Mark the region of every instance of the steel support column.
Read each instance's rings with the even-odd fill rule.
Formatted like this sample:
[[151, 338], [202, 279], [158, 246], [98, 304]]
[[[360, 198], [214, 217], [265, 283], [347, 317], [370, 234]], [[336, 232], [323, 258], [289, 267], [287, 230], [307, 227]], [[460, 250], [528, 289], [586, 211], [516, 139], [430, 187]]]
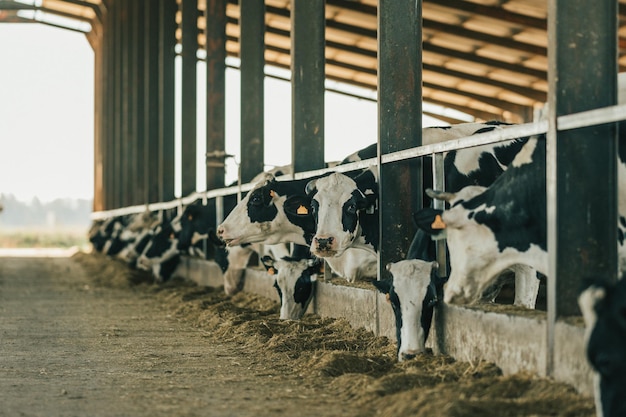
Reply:
[[240, 53], [241, 93], [241, 180], [245, 183], [250, 181], [256, 175], [264, 169], [264, 53], [265, 9], [264, 0], [240, 0], [240, 26], [241, 34], [240, 39], [241, 49]]
[[[378, 114], [379, 119], [378, 148], [379, 157], [384, 154], [421, 145], [422, 95], [421, 87], [422, 51], [421, 47], [422, 27], [421, 1], [395, 0], [380, 0], [378, 11], [378, 95], [379, 99]], [[382, 165], [379, 159], [379, 207], [380, 211], [379, 278], [385, 276], [387, 263], [398, 261], [405, 258], [415, 230], [412, 224], [412, 212], [421, 206], [421, 164], [416, 161], [405, 161]]]
[[131, 36], [132, 40], [131, 49], [132, 71], [130, 85], [132, 92], [132, 122], [130, 132], [133, 139], [131, 153], [133, 183], [129, 203], [134, 206], [146, 202], [144, 198], [146, 187], [146, 181], [145, 168], [146, 162], [144, 150], [145, 144], [145, 126], [144, 122], [145, 114], [144, 74], [145, 60], [145, 22], [146, 18], [144, 14], [145, 0], [132, 0], [131, 5]]
[[115, 44], [114, 48], [115, 64], [114, 80], [115, 84], [114, 107], [114, 127], [112, 164], [113, 168], [112, 174], [113, 182], [112, 197], [113, 207], [118, 208], [122, 206], [122, 163], [121, 159], [122, 153], [123, 133], [123, 120], [124, 116], [122, 108], [123, 94], [123, 74], [122, 70], [124, 65], [123, 46], [124, 40], [123, 36], [124, 6], [124, 2], [120, 1], [115, 1], [114, 18]]
[[127, 206], [131, 204], [133, 187], [135, 182], [133, 171], [132, 151], [134, 139], [132, 132], [133, 114], [132, 108], [133, 104], [133, 89], [131, 85], [132, 69], [132, 30], [131, 26], [132, 22], [132, 18], [131, 14], [132, 8], [129, 0], [122, 2], [122, 20], [121, 24], [122, 36], [122, 67], [121, 71], [122, 77], [121, 102], [122, 119], [120, 153], [121, 172], [120, 179], [121, 186], [120, 193], [120, 206]]
[[324, 131], [325, 57], [325, 0], [320, 0], [292, 1], [291, 18], [291, 53], [292, 97], [292, 164], [294, 172], [299, 172], [322, 168], [324, 164]]
[[105, 21], [106, 27], [104, 34], [106, 48], [105, 52], [106, 60], [104, 64], [105, 68], [104, 72], [105, 100], [104, 126], [105, 132], [102, 145], [103, 151], [103, 192], [104, 206], [106, 210], [114, 208], [113, 193], [114, 186], [113, 181], [114, 168], [113, 163], [113, 143], [115, 131], [115, 118], [114, 114], [115, 108], [115, 35], [114, 27], [115, 15], [115, 3], [111, 3], [107, 13]]
[[174, 171], [175, 166], [175, 55], [176, 37], [175, 33], [177, 27], [175, 18], [177, 10], [176, 0], [159, 0], [159, 89], [158, 98], [159, 108], [158, 118], [159, 126], [159, 201], [168, 201], [174, 199], [175, 195]]
[[207, 189], [210, 190], [223, 187], [225, 180], [224, 164], [225, 142], [225, 102], [226, 40], [226, 26], [227, 22], [226, 9], [227, 0], [206, 0], [206, 27], [205, 31], [206, 37], [205, 47], [207, 56], [206, 60], [207, 74], [206, 110], [207, 114], [206, 121], [206, 146], [207, 152], [206, 165], [206, 179]]
[[549, 103], [551, 130], [548, 135], [547, 154], [548, 246], [549, 252], [548, 291], [548, 347], [547, 374], [552, 375], [554, 368], [554, 321], [564, 316], [579, 314], [576, 298], [582, 279], [593, 278], [611, 281], [617, 278], [617, 173], [616, 169], [617, 153], [616, 126], [612, 124], [583, 128], [570, 131], [556, 132], [556, 117], [615, 104], [617, 99], [617, 0], [598, 0], [591, 9], [585, 0], [549, 0]]
[[145, 179], [145, 191], [143, 195], [144, 203], [154, 203], [160, 201], [160, 184], [159, 177], [160, 173], [159, 144], [161, 123], [159, 121], [159, 93], [160, 85], [159, 76], [160, 72], [159, 49], [160, 30], [159, 17], [159, 3], [151, 0], [144, 0], [145, 32], [145, 47], [144, 88], [145, 111], [144, 128], [145, 134], [144, 153], [145, 167], [144, 171]]
[[95, 37], [96, 39], [94, 51], [94, 172], [94, 189], [92, 211], [100, 211], [105, 209], [104, 192], [103, 165], [105, 128], [105, 91], [105, 79], [104, 75], [105, 71], [104, 64], [106, 61], [106, 40], [101, 30]]
[[198, 0], [182, 0], [182, 82], [181, 151], [181, 188], [183, 197], [196, 190], [196, 159], [197, 147], [196, 143], [197, 119], [197, 61], [198, 39]]

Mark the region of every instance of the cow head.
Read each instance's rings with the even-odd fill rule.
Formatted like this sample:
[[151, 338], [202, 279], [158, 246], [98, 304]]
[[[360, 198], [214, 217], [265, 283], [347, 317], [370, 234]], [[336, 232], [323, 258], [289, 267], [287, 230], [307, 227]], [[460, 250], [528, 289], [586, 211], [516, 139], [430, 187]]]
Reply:
[[180, 252], [178, 245], [178, 236], [171, 223], [164, 223], [163, 225], [157, 226], [151, 240], [146, 245], [144, 250], [137, 260], [137, 265], [140, 269], [151, 270], [157, 265], [161, 264], [174, 257], [179, 256]]
[[[309, 201], [303, 193], [304, 183], [297, 181], [276, 181], [272, 176], [268, 175], [263, 182], [257, 184], [230, 213], [217, 230], [217, 236], [230, 246], [253, 243], [275, 244], [285, 242], [293, 242], [299, 244], [308, 245], [313, 228], [313, 221], [308, 207]], [[289, 190], [301, 188], [299, 193], [293, 193]]]
[[210, 211], [208, 206], [203, 206], [200, 204], [195, 203], [186, 206], [181, 216], [176, 219], [180, 222], [179, 245], [181, 249], [185, 249], [194, 245], [200, 241], [207, 238], [215, 226], [215, 214]]
[[437, 262], [429, 262], [415, 259], [401, 261], [387, 265], [387, 270], [392, 274], [392, 280], [372, 281], [378, 290], [386, 295], [393, 309], [396, 321], [396, 333], [398, 348], [398, 361], [414, 358], [417, 354], [425, 352], [425, 345], [429, 332], [432, 319], [433, 308], [438, 301], [436, 288], [439, 282], [436, 272], [438, 266]]
[[295, 259], [286, 257], [282, 259], [275, 260], [269, 256], [263, 256], [262, 261], [269, 274], [275, 276], [275, 281], [274, 286], [277, 291], [281, 302], [280, 319], [287, 320], [298, 320], [304, 315], [311, 300], [314, 294], [314, 289], [317, 279], [317, 275], [322, 274], [323, 262], [319, 259]]
[[622, 278], [617, 284], [609, 284], [597, 282], [587, 283], [587, 287], [579, 295], [578, 302], [584, 317], [586, 326], [586, 351], [588, 360], [596, 373], [594, 379], [597, 415], [607, 417], [626, 416], [626, 404], [623, 400], [626, 394], [626, 278]]
[[308, 182], [306, 189], [307, 194], [311, 199], [311, 206], [313, 217], [316, 223], [316, 231], [311, 244], [311, 252], [315, 255], [321, 257], [332, 257], [339, 256], [348, 248], [354, 245], [362, 235], [362, 221], [368, 212], [371, 216], [376, 211], [377, 193], [376, 184], [369, 170], [367, 175], [372, 179], [372, 187], [359, 187], [357, 180], [340, 173], [336, 173]]

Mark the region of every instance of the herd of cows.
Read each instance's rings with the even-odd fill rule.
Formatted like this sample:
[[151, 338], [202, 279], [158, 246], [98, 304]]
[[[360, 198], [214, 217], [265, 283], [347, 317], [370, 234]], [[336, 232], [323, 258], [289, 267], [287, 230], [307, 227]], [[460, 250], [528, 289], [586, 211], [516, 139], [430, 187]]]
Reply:
[[[256, 185], [238, 203], [235, 196], [225, 197], [224, 207], [227, 217], [217, 226], [215, 205], [190, 204], [173, 217], [148, 212], [94, 222], [89, 234], [94, 250], [123, 259], [135, 267], [151, 271], [157, 281], [163, 281], [174, 275], [183, 255], [206, 257], [215, 261], [223, 271], [225, 292], [232, 294], [241, 290], [246, 267], [254, 253], [273, 277], [281, 302], [281, 319], [300, 319], [314, 295], [315, 282], [323, 270], [324, 260], [334, 273], [350, 281], [376, 277], [379, 244], [378, 175], [374, 167], [345, 173], [332, 173], [302, 180], [284, 180], [276, 178], [288, 172], [284, 169], [259, 174], [252, 182]], [[545, 167], [545, 136], [539, 135], [449, 152], [444, 156], [445, 192], [432, 190], [432, 171], [424, 167], [425, 208], [414, 213], [416, 233], [404, 260], [387, 265], [392, 280], [373, 281], [377, 289], [387, 295], [396, 317], [398, 360], [407, 360], [424, 351], [435, 305], [440, 302], [459, 304], [472, 303], [493, 292], [493, 287], [504, 271], [515, 274], [515, 304], [534, 309], [539, 285], [538, 274], [548, 275]], [[596, 396], [598, 416], [626, 416], [626, 302], [626, 279], [612, 285], [591, 280], [581, 292], [579, 302], [587, 328], [587, 357], [597, 374]], [[430, 144], [509, 127], [505, 124], [490, 122], [423, 128], [422, 144]], [[620, 198], [617, 242], [620, 276], [626, 271], [626, 245], [623, 238], [626, 225], [626, 198]], [[435, 253], [435, 239], [445, 235], [450, 259], [447, 277], [439, 276]], [[626, 195], [626, 149], [619, 149], [619, 196]], [[372, 145], [344, 159], [344, 163], [376, 157], [376, 146]], [[432, 199], [444, 200], [448, 208], [442, 211], [428, 206]]]

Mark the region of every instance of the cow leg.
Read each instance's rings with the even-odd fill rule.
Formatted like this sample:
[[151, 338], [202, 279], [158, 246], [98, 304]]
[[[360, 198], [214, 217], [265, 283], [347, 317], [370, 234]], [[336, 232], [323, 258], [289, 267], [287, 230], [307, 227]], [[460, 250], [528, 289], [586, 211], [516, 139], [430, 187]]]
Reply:
[[537, 277], [537, 272], [534, 268], [524, 265], [516, 265], [510, 269], [515, 273], [515, 294], [514, 305], [521, 306], [531, 309], [535, 309], [535, 308], [540, 281]]

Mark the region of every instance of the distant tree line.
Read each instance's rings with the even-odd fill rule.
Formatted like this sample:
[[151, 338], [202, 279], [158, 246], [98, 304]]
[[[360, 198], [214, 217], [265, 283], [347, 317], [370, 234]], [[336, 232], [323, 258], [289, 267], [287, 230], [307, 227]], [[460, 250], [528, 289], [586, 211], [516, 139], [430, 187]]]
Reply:
[[16, 199], [15, 195], [9, 194], [0, 194], [0, 207], [4, 207], [0, 214], [0, 228], [7, 227], [41, 226], [52, 227], [88, 227], [90, 223], [90, 214], [92, 210], [92, 200], [88, 199], [58, 199], [48, 202], [43, 203], [35, 197], [29, 202], [24, 202]]

